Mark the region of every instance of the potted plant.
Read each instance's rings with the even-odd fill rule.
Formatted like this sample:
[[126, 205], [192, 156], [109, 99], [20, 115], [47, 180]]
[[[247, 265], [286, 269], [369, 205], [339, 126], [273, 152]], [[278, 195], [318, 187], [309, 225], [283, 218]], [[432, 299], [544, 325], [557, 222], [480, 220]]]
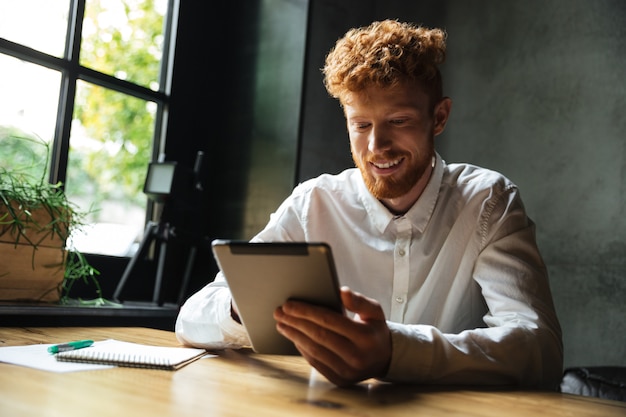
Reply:
[[[40, 140], [22, 136], [7, 135], [0, 130], [0, 147], [4, 147], [3, 155], [8, 155], [9, 144], [24, 141], [30, 145], [41, 145], [45, 147], [44, 157], [32, 158], [36, 153], [30, 153], [30, 163], [25, 165], [22, 161], [12, 161], [11, 168], [0, 165], [0, 260], [0, 301], [32, 301], [69, 303], [69, 291], [77, 279], [88, 280], [96, 286], [97, 300], [102, 300], [102, 293], [97, 279], [98, 271], [92, 268], [81, 253], [70, 248], [71, 234], [81, 227], [84, 216], [67, 198], [60, 183], [54, 184], [45, 181], [48, 157], [48, 144]], [[19, 155], [23, 157], [29, 153], [23, 150], [31, 148], [20, 143]], [[33, 169], [41, 171], [41, 176], [33, 176]]]

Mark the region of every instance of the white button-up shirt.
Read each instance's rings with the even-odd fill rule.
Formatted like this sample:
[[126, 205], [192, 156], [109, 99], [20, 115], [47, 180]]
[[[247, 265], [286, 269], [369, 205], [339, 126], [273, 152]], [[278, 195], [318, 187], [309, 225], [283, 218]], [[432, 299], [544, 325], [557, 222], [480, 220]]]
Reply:
[[[393, 381], [468, 384], [516, 384], [555, 388], [562, 375], [562, 351], [561, 330], [554, 310], [545, 266], [536, 246], [533, 223], [526, 214], [516, 186], [499, 173], [465, 164], [447, 164], [437, 155], [434, 171], [427, 187], [412, 208], [403, 216], [395, 216], [368, 192], [358, 169], [349, 169], [337, 175], [326, 174], [300, 184], [271, 217], [265, 229], [255, 236], [254, 241], [321, 241], [329, 244], [333, 252], [340, 283], [380, 302], [392, 331], [393, 353], [387, 379]], [[176, 325], [177, 336], [182, 343], [210, 348], [235, 347], [248, 344], [245, 330], [230, 317], [230, 296], [222, 274], [218, 273], [215, 280], [190, 298], [182, 307]]]

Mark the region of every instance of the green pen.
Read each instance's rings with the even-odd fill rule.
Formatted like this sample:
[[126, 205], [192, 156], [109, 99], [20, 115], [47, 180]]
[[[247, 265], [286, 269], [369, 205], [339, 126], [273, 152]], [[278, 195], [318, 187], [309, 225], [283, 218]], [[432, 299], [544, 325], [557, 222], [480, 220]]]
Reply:
[[73, 341], [48, 347], [48, 352], [54, 354], [62, 352], [67, 351], [85, 348], [90, 346], [95, 342], [92, 340], [80, 340], [78, 341]]

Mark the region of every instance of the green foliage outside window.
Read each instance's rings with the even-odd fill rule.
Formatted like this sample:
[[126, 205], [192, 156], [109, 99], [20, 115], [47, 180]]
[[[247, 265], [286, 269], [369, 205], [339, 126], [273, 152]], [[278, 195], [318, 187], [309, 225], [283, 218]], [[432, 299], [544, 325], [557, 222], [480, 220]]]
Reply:
[[[141, 98], [128, 93], [136, 88], [96, 77], [99, 81], [90, 78], [89, 73], [80, 69], [76, 84], [66, 172], [60, 172], [66, 195], [84, 212], [88, 212], [86, 223], [94, 228], [85, 230], [106, 230], [107, 224], [113, 224], [123, 230], [123, 245], [118, 234], [110, 239], [87, 239], [82, 241], [95, 242], [113, 252], [131, 251], [130, 243], [134, 235], [140, 237], [145, 219], [147, 199], [142, 190], [148, 165], [153, 153], [158, 110], [157, 103], [148, 99], [151, 91], [162, 91], [160, 77], [164, 39], [164, 24], [169, 0], [86, 0], [78, 62], [81, 66], [147, 89]], [[57, 137], [58, 143], [54, 143], [54, 116], [61, 84], [61, 72], [27, 59], [21, 63], [7, 53], [10, 65], [0, 66], [0, 73], [17, 81], [8, 88], [0, 126], [4, 137], [20, 137], [24, 136], [41, 138], [56, 150], [62, 150], [60, 144], [68, 139]], [[45, 53], [52, 53], [44, 40], [31, 46], [28, 42], [30, 32], [20, 30], [30, 16], [19, 3], [2, 8], [4, 15], [12, 14], [15, 22], [4, 33], [8, 40], [30, 46]], [[2, 159], [9, 170], [16, 166], [55, 166], [65, 160], [65, 155], [55, 155], [59, 160], [48, 163], [24, 149], [10, 148], [5, 142], [1, 151]], [[48, 20], [56, 22], [56, 26], [71, 23], [71, 16], [63, 15], [63, 7], [56, 7]], [[54, 78], [60, 87], [46, 89], [31, 87], [47, 77]], [[65, 121], [57, 114], [56, 123], [57, 129]], [[98, 253], [99, 248], [90, 246], [90, 250]]]
[[[141, 206], [145, 204], [145, 198], [141, 193], [152, 148], [156, 109], [155, 103], [84, 82], [78, 81], [74, 118], [80, 122], [81, 133], [93, 143], [87, 149], [78, 145], [74, 129], [80, 129], [74, 122], [67, 180], [67, 192], [75, 196], [88, 197], [96, 208], [101, 201], [116, 200]], [[163, 16], [155, 11], [155, 0], [137, 1], [122, 1], [126, 13], [112, 18], [113, 11], [103, 8], [101, 2], [88, 1], [85, 14], [80, 61], [83, 66], [156, 90], [158, 83], [163, 37]]]

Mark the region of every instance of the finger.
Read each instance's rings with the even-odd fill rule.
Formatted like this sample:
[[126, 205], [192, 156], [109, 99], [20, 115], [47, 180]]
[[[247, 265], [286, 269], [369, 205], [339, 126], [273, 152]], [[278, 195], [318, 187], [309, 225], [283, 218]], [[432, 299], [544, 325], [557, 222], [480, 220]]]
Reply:
[[341, 386], [346, 386], [355, 383], [362, 379], [361, 372], [359, 369], [354, 369], [350, 367], [336, 354], [322, 345], [318, 344], [311, 340], [303, 334], [299, 335], [297, 331], [286, 326], [280, 331], [293, 337], [296, 348], [307, 362], [331, 382], [336, 385]]
[[[296, 344], [309, 347], [306, 350], [311, 351], [315, 349], [313, 346], [319, 346], [327, 351], [323, 351], [319, 354], [325, 354], [329, 351], [337, 351], [335, 350], [349, 351], [354, 348], [352, 344], [341, 331], [336, 331], [328, 326], [324, 326], [313, 320], [308, 316], [302, 317], [285, 313], [284, 307], [278, 307], [273, 315], [277, 322], [277, 330], [286, 337]], [[344, 317], [335, 313], [335, 319]], [[334, 323], [333, 319], [329, 319], [329, 322]]]
[[[356, 322], [335, 313], [329, 320], [330, 325], [321, 325], [318, 315], [313, 316], [301, 317], [285, 313], [287, 306], [276, 310], [277, 327], [278, 331], [293, 342], [301, 351], [306, 351], [309, 356], [324, 364], [335, 371], [338, 375], [355, 377], [357, 373], [365, 369], [370, 369], [374, 366], [381, 369], [387, 364], [387, 358], [390, 348], [390, 336], [385, 321]], [[345, 320], [345, 326], [340, 326], [336, 323], [340, 320]], [[383, 312], [379, 316], [384, 317]]]
[[305, 322], [313, 323], [317, 326], [336, 332], [342, 332], [344, 327], [351, 321], [347, 316], [336, 312], [325, 307], [315, 305], [299, 301], [289, 300], [276, 310], [274, 317], [277, 321], [282, 321], [292, 326], [297, 327]]
[[[277, 308], [274, 315], [277, 320], [277, 330], [294, 343], [302, 355], [314, 367], [332, 382], [338, 385], [343, 385], [355, 382], [374, 375], [382, 375], [387, 366], [390, 344], [390, 338], [385, 322], [369, 323], [358, 323], [334, 313], [334, 319], [347, 319], [347, 326], [336, 332], [315, 323], [308, 317], [301, 317], [285, 313], [286, 306]], [[292, 307], [297, 310], [298, 306]]]
[[353, 319], [322, 307], [296, 301], [289, 301], [276, 310], [274, 318], [279, 322], [298, 330], [301, 335], [289, 335], [290, 339], [297, 337], [305, 336], [314, 343], [320, 344], [343, 357], [349, 357], [353, 361], [359, 361], [359, 357], [354, 356], [355, 349], [360, 350], [367, 350], [375, 347], [381, 340], [376, 338], [377, 333], [387, 329], [384, 313], [376, 301], [344, 288], [341, 293], [342, 300], [350, 310], [354, 309], [358, 317]]
[[304, 333], [283, 323], [277, 323], [277, 331], [293, 342], [296, 348], [312, 367], [316, 369], [331, 382], [339, 386], [346, 385], [351, 382], [341, 375], [347, 371], [345, 364], [338, 355], [328, 349], [323, 345], [317, 343]]
[[326, 364], [318, 360], [313, 356], [312, 356], [305, 351], [297, 347], [301, 354], [310, 365], [314, 368], [321, 374], [329, 381], [334, 384], [338, 386], [346, 386], [351, 385], [359, 381], [359, 378], [348, 378], [338, 373], [333, 367]]

